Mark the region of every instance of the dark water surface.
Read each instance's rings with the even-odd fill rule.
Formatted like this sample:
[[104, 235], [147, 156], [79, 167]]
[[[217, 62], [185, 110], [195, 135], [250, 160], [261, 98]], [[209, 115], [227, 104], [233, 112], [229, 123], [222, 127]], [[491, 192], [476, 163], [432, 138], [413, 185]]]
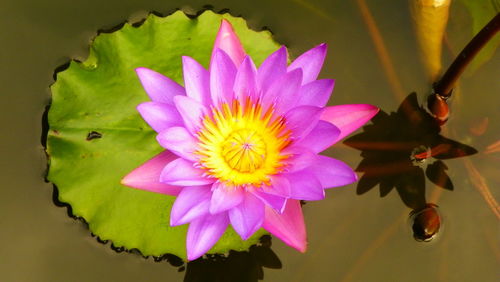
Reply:
[[[378, 106], [387, 113], [396, 111], [403, 97], [394, 97], [356, 2], [341, 0], [334, 1], [312, 0], [278, 1], [115, 1], [47, 1], [1, 0], [0, 5], [0, 78], [2, 100], [0, 114], [1, 131], [0, 166], [2, 176], [0, 206], [0, 281], [182, 281], [187, 272], [194, 281], [200, 271], [234, 267], [248, 272], [249, 281], [256, 281], [263, 264], [264, 281], [498, 281], [500, 256], [499, 219], [490, 207], [500, 199], [500, 152], [487, 148], [500, 139], [500, 85], [499, 81], [500, 53], [473, 74], [463, 78], [452, 102], [452, 117], [440, 134], [458, 142], [474, 147], [479, 153], [469, 157], [444, 160], [455, 189], [451, 191], [440, 188], [426, 180], [427, 191], [416, 192], [438, 206], [443, 222], [439, 236], [430, 243], [417, 242], [413, 238], [408, 216], [411, 210], [402, 200], [404, 195], [399, 188], [386, 191], [375, 187], [358, 196], [356, 184], [328, 191], [326, 200], [305, 204], [304, 209], [308, 231], [309, 250], [303, 255], [278, 240], [273, 240], [272, 251], [257, 249], [249, 260], [249, 254], [240, 254], [227, 266], [219, 262], [207, 266], [193, 265], [182, 271], [165, 261], [157, 263], [134, 254], [116, 252], [92, 238], [85, 225], [68, 217], [66, 209], [54, 205], [52, 184], [43, 182], [46, 166], [46, 159], [40, 140], [42, 114], [50, 99], [49, 85], [53, 82], [53, 70], [73, 58], [83, 60], [87, 55], [89, 41], [99, 29], [108, 29], [126, 20], [138, 21], [153, 10], [167, 15], [179, 8], [192, 15], [210, 3], [216, 11], [228, 8], [233, 15], [242, 15], [253, 29], [270, 28], [277, 41], [288, 46], [292, 55], [296, 55], [322, 42], [329, 43], [328, 56], [321, 77], [337, 79], [331, 104], [370, 103]], [[407, 2], [365, 0], [384, 40], [405, 95], [416, 92], [421, 102], [430, 88], [418, 55]], [[454, 1], [451, 11], [448, 40], [456, 53], [470, 38], [470, 20], [464, 7]], [[325, 152], [345, 161], [354, 168], [362, 160], [359, 150], [340, 144]], [[444, 50], [444, 66], [448, 66], [452, 57], [449, 50]], [[382, 127], [381, 133], [401, 130]]]

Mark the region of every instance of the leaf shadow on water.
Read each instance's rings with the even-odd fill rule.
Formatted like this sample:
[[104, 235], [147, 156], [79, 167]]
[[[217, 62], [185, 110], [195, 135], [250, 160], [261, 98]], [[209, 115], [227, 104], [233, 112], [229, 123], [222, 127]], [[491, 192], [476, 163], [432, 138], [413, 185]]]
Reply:
[[[89, 226], [87, 222], [84, 218], [74, 215], [71, 205], [60, 201], [59, 198], [59, 194], [57, 186], [53, 184], [52, 202], [58, 207], [65, 208], [68, 216], [73, 219], [80, 222], [84, 225], [85, 229], [90, 231]], [[89, 234], [95, 238], [98, 243], [105, 245], [109, 245], [111, 249], [117, 253], [121, 253], [124, 252], [137, 255], [145, 259], [149, 259], [149, 257], [142, 254], [139, 250], [134, 248], [130, 249], [127, 249], [123, 247], [117, 247], [109, 240], [103, 240], [98, 236], [92, 233]], [[170, 254], [165, 254], [161, 256], [153, 256], [153, 260], [156, 262], [162, 262], [166, 261], [172, 266], [178, 268], [179, 272], [184, 270], [184, 261], [176, 255]]]
[[186, 273], [184, 278], [184, 282], [229, 282], [233, 281], [250, 282], [254, 282], [264, 279], [264, 275], [263, 268], [279, 269], [283, 268], [281, 262], [277, 255], [271, 250], [271, 236], [267, 235], [260, 238], [260, 244], [251, 246], [249, 251], [239, 252], [241, 251], [230, 251], [228, 255], [208, 255], [202, 258], [192, 261], [187, 264]]
[[439, 187], [451, 191], [455, 188], [447, 172], [448, 168], [443, 160], [468, 156], [477, 153], [477, 149], [442, 136], [440, 125], [418, 102], [416, 93], [411, 93], [403, 101], [396, 112], [388, 113], [381, 111], [372, 119], [372, 124], [363, 127], [363, 132], [353, 136], [344, 141], [346, 145], [360, 150], [363, 159], [357, 167], [355, 171], [364, 173], [357, 184], [357, 194], [361, 195], [379, 185], [380, 196], [384, 197], [395, 188], [404, 204], [415, 211], [424, 209], [427, 204], [425, 195], [426, 185], [426, 178]]
[[[187, 263], [177, 256], [172, 254], [166, 254], [156, 257], [154, 255], [153, 260], [158, 263], [163, 262], [167, 262], [179, 272], [185, 271], [184, 282], [228, 282], [232, 281], [253, 282], [264, 279], [264, 273], [263, 268], [278, 269], [282, 269], [282, 264], [276, 253], [271, 249], [272, 239], [271, 235], [265, 235], [260, 238], [260, 244], [252, 245], [248, 251], [231, 251], [227, 254], [210, 254], [196, 260]], [[70, 205], [60, 201], [57, 186], [53, 185], [52, 201], [56, 206], [66, 208], [67, 215], [73, 219], [82, 222], [86, 229], [89, 229], [88, 224], [85, 219], [74, 215]], [[91, 233], [98, 243], [105, 245], [109, 245], [111, 249], [117, 253], [123, 252], [137, 255], [145, 259], [149, 259], [149, 256], [145, 256], [137, 249], [127, 249], [123, 247], [116, 247], [108, 240], [103, 240], [94, 234]]]

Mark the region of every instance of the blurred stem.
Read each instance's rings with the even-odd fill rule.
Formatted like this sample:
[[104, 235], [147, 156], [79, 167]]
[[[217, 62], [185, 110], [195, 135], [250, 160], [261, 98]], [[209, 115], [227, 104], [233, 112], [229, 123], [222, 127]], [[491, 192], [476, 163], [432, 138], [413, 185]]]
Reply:
[[389, 52], [386, 47], [384, 40], [374, 18], [371, 13], [370, 9], [364, 0], [357, 0], [356, 2], [364, 22], [368, 30], [370, 36], [372, 40], [377, 54], [381, 63], [383, 70], [388, 81], [392, 91], [398, 100], [404, 100], [406, 95], [393, 64]]
[[437, 81], [442, 73], [442, 64], [441, 64], [443, 40], [449, 16], [449, 11], [451, 0], [409, 0], [409, 6], [416, 37], [423, 65], [428, 76], [432, 82]]
[[457, 80], [475, 56], [486, 44], [489, 40], [495, 36], [500, 29], [500, 13], [496, 13], [498, 14], [469, 42], [457, 57], [440, 80], [434, 85], [434, 92], [444, 99], [449, 98]]

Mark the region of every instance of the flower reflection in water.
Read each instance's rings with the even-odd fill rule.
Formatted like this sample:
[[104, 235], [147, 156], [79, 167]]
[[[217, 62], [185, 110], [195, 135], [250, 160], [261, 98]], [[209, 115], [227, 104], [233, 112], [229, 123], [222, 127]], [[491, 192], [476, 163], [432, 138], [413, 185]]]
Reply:
[[427, 203], [425, 195], [426, 177], [433, 183], [440, 187], [450, 191], [454, 189], [453, 184], [447, 173], [448, 168], [443, 160], [468, 156], [477, 153], [476, 149], [445, 137], [441, 135], [441, 129], [439, 123], [418, 104], [416, 93], [412, 93], [404, 99], [397, 111], [389, 114], [382, 111], [372, 119], [373, 124], [365, 126], [362, 133], [356, 135], [346, 140], [345, 144], [361, 151], [362, 160], [355, 171], [364, 173], [357, 185], [357, 194], [361, 195], [369, 191], [378, 184], [380, 188], [380, 196], [384, 197], [395, 187], [404, 204], [413, 210], [414, 223], [418, 225], [413, 227], [416, 239], [426, 241], [434, 235], [426, 233], [432, 229], [435, 234], [439, 229], [439, 215], [436, 210], [437, 206]]

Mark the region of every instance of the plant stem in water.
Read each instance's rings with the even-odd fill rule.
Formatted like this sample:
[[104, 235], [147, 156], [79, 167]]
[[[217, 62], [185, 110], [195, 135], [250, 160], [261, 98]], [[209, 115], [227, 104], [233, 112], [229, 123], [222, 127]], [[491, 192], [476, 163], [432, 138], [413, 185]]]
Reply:
[[434, 93], [438, 94], [441, 98], [446, 99], [450, 97], [457, 80], [475, 56], [486, 44], [493, 37], [500, 31], [500, 13], [496, 13], [498, 14], [478, 33], [474, 37], [466, 46], [454, 61], [440, 80], [434, 85]]

